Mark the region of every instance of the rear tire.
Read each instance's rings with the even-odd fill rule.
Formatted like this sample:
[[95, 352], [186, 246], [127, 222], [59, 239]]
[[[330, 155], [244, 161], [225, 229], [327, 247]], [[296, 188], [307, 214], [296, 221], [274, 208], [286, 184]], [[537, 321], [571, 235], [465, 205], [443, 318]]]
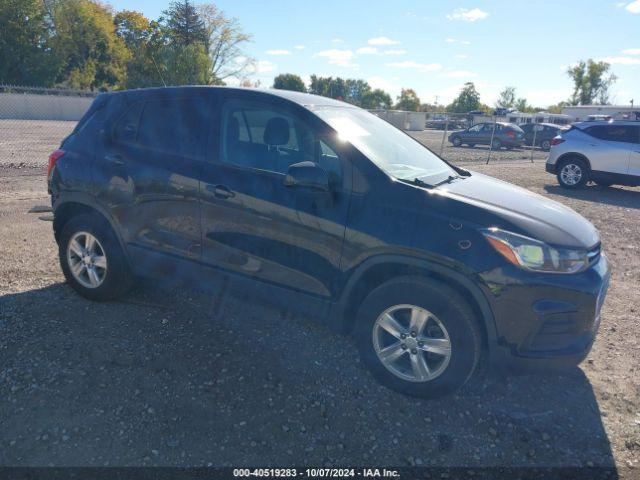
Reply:
[[469, 143], [468, 145], [470, 148], [474, 148], [475, 147], [475, 143]]
[[563, 187], [569, 189], [576, 189], [584, 187], [589, 180], [590, 175], [588, 165], [582, 159], [576, 158], [571, 158], [564, 160], [558, 165], [557, 172], [558, 183]]
[[541, 144], [541, 146], [542, 150], [547, 151], [549, 151], [551, 146], [551, 144], [549, 140], [544, 140]]
[[104, 301], [116, 298], [124, 293], [131, 286], [132, 278], [127, 261], [118, 240], [107, 222], [101, 217], [96, 214], [81, 214], [67, 222], [61, 232], [59, 243], [59, 259], [62, 270], [69, 285], [81, 295], [95, 301]]
[[[478, 364], [481, 352], [481, 334], [473, 311], [458, 293], [445, 285], [432, 280], [419, 277], [402, 277], [385, 283], [374, 290], [366, 297], [358, 312], [355, 334], [362, 360], [376, 379], [386, 387], [405, 394], [423, 398], [434, 398], [451, 393], [463, 386], [473, 374]], [[396, 323], [390, 322], [386, 314], [390, 315]]]

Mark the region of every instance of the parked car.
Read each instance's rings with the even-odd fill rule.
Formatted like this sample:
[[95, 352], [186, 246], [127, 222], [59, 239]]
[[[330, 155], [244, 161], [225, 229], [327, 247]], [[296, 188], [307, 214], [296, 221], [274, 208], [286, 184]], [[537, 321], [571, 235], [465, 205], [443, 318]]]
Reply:
[[466, 144], [472, 147], [477, 144], [492, 145], [493, 150], [498, 150], [503, 147], [509, 149], [522, 146], [524, 142], [524, 132], [516, 124], [501, 122], [488, 122], [477, 124], [469, 128], [463, 130], [452, 132], [449, 137], [449, 141], [456, 147]]
[[525, 145], [531, 146], [533, 143], [535, 135], [535, 145], [546, 151], [549, 151], [551, 147], [551, 140], [555, 137], [563, 130], [563, 127], [550, 123], [526, 123], [518, 125], [524, 132], [524, 140]]
[[580, 188], [590, 181], [602, 186], [608, 186], [615, 184], [634, 186], [640, 186], [640, 123], [625, 121], [595, 121], [574, 123], [571, 128], [553, 139], [550, 154], [546, 163], [546, 171], [556, 175], [560, 185], [567, 188]]
[[[53, 231], [59, 247], [59, 263], [68, 282], [80, 295], [99, 302], [122, 295], [137, 277], [148, 277], [208, 290], [218, 295], [239, 291], [245, 301], [268, 302], [353, 335], [363, 361], [377, 379], [390, 388], [415, 396], [432, 397], [451, 392], [467, 382], [485, 357], [493, 368], [525, 362], [539, 365], [576, 364], [586, 356], [596, 335], [610, 271], [595, 227], [571, 209], [510, 184], [448, 164], [410, 136], [363, 109], [323, 97], [285, 91], [207, 87], [177, 87], [103, 93], [49, 159], [48, 184], [54, 214]], [[239, 324], [240, 343], [254, 340]], [[282, 335], [290, 328], [305, 328], [301, 323], [283, 324]]]

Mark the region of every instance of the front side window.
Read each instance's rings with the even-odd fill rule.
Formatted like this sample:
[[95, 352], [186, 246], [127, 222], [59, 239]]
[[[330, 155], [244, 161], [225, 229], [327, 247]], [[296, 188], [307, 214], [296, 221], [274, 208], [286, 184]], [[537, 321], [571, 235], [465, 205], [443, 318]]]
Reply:
[[395, 178], [410, 180], [418, 179], [428, 182], [438, 182], [450, 176], [456, 175], [456, 171], [420, 143], [382, 119], [362, 109], [350, 107], [326, 107], [314, 108], [314, 113], [332, 127], [337, 133], [340, 140], [350, 143], [380, 168]]
[[272, 105], [259, 102], [243, 101], [230, 101], [223, 107], [222, 124], [221, 157], [223, 162], [243, 167], [285, 174], [290, 165], [305, 161], [311, 161], [318, 164], [328, 172], [331, 177], [337, 182], [341, 175], [341, 161], [328, 144], [320, 139], [306, 123], [290, 112]]
[[479, 124], [469, 128], [469, 132], [477, 133], [481, 131], [483, 129], [484, 125], [485, 124]]

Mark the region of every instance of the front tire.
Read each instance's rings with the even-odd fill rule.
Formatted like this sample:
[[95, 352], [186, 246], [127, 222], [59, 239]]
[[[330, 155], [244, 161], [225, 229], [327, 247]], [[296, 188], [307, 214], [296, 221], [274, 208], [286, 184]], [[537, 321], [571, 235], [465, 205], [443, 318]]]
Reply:
[[494, 139], [491, 145], [492, 149], [495, 151], [500, 150], [502, 147], [503, 146], [501, 141], [498, 139]]
[[402, 393], [423, 398], [434, 398], [454, 392], [468, 381], [477, 367], [481, 351], [481, 334], [473, 311], [458, 293], [445, 285], [435, 281], [418, 277], [403, 277], [385, 283], [371, 292], [364, 301], [359, 310], [355, 334], [362, 360], [376, 379], [389, 388]]
[[573, 189], [583, 188], [589, 180], [589, 169], [586, 162], [578, 158], [569, 158], [569, 159], [562, 161], [558, 167], [557, 174], [558, 183], [564, 188]]
[[95, 301], [104, 301], [116, 298], [124, 293], [131, 286], [131, 276], [126, 259], [118, 241], [107, 222], [97, 215], [93, 214], [84, 214], [73, 218], [65, 224], [60, 236], [59, 247], [59, 259], [62, 270], [69, 285], [81, 295]]
[[462, 144], [462, 142], [460, 138], [459, 137], [455, 137], [452, 139], [452, 143], [454, 147], [460, 147]]

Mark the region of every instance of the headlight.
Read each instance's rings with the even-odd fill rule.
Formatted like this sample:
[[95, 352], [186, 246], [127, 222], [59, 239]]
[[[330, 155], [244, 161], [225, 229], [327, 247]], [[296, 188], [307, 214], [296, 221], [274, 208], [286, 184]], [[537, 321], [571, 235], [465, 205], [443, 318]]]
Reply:
[[556, 273], [575, 273], [585, 270], [589, 265], [587, 250], [551, 247], [543, 242], [524, 236], [494, 228], [482, 230], [481, 231], [493, 248], [514, 265], [532, 271]]

